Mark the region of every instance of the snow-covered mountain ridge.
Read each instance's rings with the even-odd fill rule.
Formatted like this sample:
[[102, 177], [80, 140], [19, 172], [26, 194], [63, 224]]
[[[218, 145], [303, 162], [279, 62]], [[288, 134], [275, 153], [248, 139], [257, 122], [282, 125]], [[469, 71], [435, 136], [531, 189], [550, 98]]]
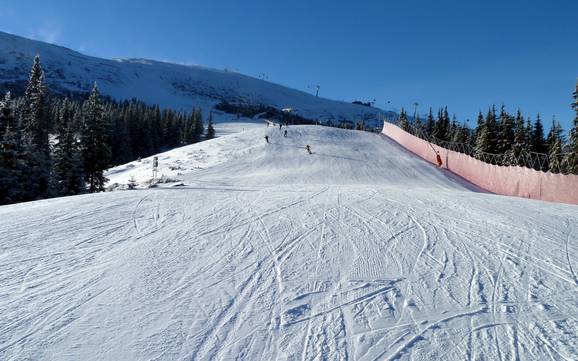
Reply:
[[200, 106], [207, 109], [222, 101], [269, 105], [278, 109], [291, 108], [304, 118], [325, 120], [374, 121], [377, 125], [380, 109], [322, 98], [300, 91], [234, 72], [212, 69], [200, 66], [182, 65], [143, 59], [122, 59], [110, 60], [87, 56], [67, 48], [0, 32], [0, 89], [7, 90], [16, 86], [20, 88], [27, 78], [33, 58], [36, 54], [40, 54], [48, 86], [55, 92], [87, 92], [96, 80], [102, 93], [118, 100], [137, 98], [146, 102], [181, 110], [190, 110], [192, 106]]

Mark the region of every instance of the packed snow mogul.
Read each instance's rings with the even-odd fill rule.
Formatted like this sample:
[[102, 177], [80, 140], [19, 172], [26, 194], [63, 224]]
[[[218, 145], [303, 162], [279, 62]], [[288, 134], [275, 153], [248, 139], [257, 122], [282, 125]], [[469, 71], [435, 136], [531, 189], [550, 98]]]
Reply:
[[309, 154], [312, 154], [311, 150], [310, 145], [307, 144], [305, 147], [305, 148]]
[[267, 143], [269, 143], [269, 138], [270, 137], [266, 136], [264, 137]]

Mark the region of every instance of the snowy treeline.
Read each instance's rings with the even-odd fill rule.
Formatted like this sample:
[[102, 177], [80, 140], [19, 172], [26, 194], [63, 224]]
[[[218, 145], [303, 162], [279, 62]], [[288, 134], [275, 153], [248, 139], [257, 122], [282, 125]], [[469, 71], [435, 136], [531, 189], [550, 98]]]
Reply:
[[136, 100], [120, 103], [104, 100], [95, 85], [89, 98], [83, 101], [66, 99], [50, 98], [46, 92], [40, 59], [37, 55], [34, 61], [25, 93], [22, 97], [13, 99], [8, 92], [0, 102], [0, 204], [4, 204], [90, 192], [103, 191], [106, 180], [102, 171], [112, 166], [125, 163], [140, 157], [146, 157], [171, 148], [194, 143], [202, 139], [215, 137], [211, 116], [209, 116], [206, 134], [200, 109], [195, 109], [189, 114], [147, 105]]
[[534, 121], [523, 115], [519, 109], [515, 115], [510, 114], [503, 105], [498, 113], [495, 106], [491, 107], [485, 116], [480, 112], [478, 116], [476, 127], [472, 129], [468, 125], [457, 121], [455, 116], [450, 120], [447, 107], [440, 109], [435, 118], [431, 108], [425, 120], [416, 117], [412, 122], [403, 108], [400, 114], [399, 123], [401, 128], [442, 147], [468, 154], [488, 163], [509, 166], [520, 166], [558, 173], [565, 173], [578, 174], [578, 101], [577, 97], [578, 87], [577, 83], [577, 90], [573, 93], [574, 99], [572, 106], [576, 111], [576, 116], [567, 137], [559, 122], [553, 119], [549, 133], [545, 135], [543, 122], [539, 114]]

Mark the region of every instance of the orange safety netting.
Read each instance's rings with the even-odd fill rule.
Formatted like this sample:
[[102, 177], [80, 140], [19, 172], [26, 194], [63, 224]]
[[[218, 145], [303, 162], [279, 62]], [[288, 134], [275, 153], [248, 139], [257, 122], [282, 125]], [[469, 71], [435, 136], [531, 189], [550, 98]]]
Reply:
[[385, 122], [382, 133], [389, 137], [408, 150], [433, 164], [438, 165], [437, 151], [443, 160], [443, 167], [458, 175], [472, 183], [484, 189], [497, 194], [522, 197], [540, 200], [573, 204], [578, 204], [578, 175], [568, 175], [548, 173], [528, 168], [515, 166], [502, 166], [486, 163], [465, 154], [446, 149], [414, 136], [404, 131], [395, 125]]

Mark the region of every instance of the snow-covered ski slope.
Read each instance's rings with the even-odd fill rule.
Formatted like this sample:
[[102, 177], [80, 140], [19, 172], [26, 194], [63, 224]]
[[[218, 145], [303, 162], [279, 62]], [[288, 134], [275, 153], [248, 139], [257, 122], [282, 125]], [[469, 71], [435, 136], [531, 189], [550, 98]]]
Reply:
[[88, 56], [66, 48], [5, 33], [0, 31], [0, 88], [6, 84], [23, 83], [27, 80], [34, 56], [39, 53], [45, 71], [46, 82], [53, 92], [89, 92], [95, 80], [102, 93], [120, 100], [129, 100], [135, 98], [146, 102], [176, 109], [189, 111], [193, 106], [201, 106], [207, 112], [216, 104], [222, 101], [269, 105], [278, 109], [291, 108], [298, 114], [310, 119], [360, 121], [365, 119], [367, 124], [377, 125], [378, 115], [381, 111], [376, 108], [327, 99], [304, 92], [235, 72], [215, 69], [199, 66], [190, 66], [144, 59], [120, 59], [112, 60]]
[[[183, 186], [88, 195], [0, 207], [0, 360], [509, 360], [575, 360], [578, 353], [578, 282], [578, 207], [475, 192], [466, 185], [413, 156], [379, 135], [312, 126], [290, 127], [288, 139], [279, 130], [265, 127], [223, 137], [158, 155], [161, 163], [179, 164]], [[142, 182], [145, 176], [145, 160], [133, 167], [117, 168], [112, 178], [131, 172]], [[304, 144], [312, 145], [313, 155], [305, 154]], [[262, 138], [269, 133], [271, 145]]]

